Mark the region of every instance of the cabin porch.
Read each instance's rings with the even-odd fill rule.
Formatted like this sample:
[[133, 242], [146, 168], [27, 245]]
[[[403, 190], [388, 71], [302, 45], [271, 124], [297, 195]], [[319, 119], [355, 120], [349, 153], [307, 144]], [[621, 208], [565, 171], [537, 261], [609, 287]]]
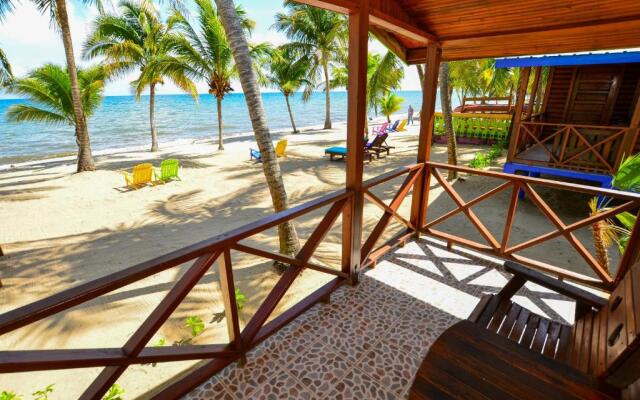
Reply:
[[[331, 399], [393, 399], [406, 397], [422, 360], [437, 337], [455, 323], [468, 317], [484, 293], [496, 293], [506, 284], [511, 275], [503, 270], [500, 260], [460, 248], [447, 249], [445, 242], [425, 237], [411, 240], [387, 254], [375, 266], [360, 273], [360, 283], [354, 287], [345, 285], [333, 292], [329, 303], [318, 303], [247, 354], [247, 366], [230, 365], [186, 395], [184, 399], [260, 399], [264, 398]], [[535, 284], [528, 284], [516, 295], [516, 301], [539, 314], [566, 324], [573, 322], [575, 302]]]

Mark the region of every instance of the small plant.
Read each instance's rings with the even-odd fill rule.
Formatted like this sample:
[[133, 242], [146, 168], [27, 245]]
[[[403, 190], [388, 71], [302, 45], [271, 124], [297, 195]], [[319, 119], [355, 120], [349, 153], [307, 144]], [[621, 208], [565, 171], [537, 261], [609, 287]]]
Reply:
[[468, 164], [472, 168], [479, 169], [483, 169], [489, 166], [494, 160], [502, 155], [502, 148], [499, 144], [494, 144], [488, 152], [479, 152], [475, 153], [473, 160]]
[[0, 393], [0, 400], [19, 400], [23, 398], [15, 393], [16, 392], [3, 391], [1, 392]]
[[50, 384], [45, 388], [41, 390], [36, 391], [32, 393], [34, 400], [48, 400], [48, 395], [53, 392], [53, 384]]
[[151, 346], [156, 347], [162, 347], [166, 345], [166, 340], [165, 338], [161, 338]]
[[201, 318], [196, 316], [190, 316], [186, 318], [185, 322], [185, 326], [189, 328], [191, 331], [192, 338], [197, 336], [204, 330], [205, 326], [205, 325]]
[[239, 288], [235, 288], [235, 298], [237, 306], [237, 308], [240, 312], [242, 310], [246, 302], [246, 296], [241, 292]]
[[123, 400], [123, 396], [125, 392], [123, 388], [122, 388], [117, 384], [115, 384], [111, 386], [109, 390], [105, 395], [102, 400]]

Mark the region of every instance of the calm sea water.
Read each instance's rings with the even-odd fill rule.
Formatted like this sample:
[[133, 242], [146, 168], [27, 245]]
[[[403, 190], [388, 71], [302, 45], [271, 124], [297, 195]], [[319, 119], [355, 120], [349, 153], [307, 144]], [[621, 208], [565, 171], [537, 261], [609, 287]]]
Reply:
[[[150, 145], [148, 114], [148, 98], [143, 96], [139, 102], [132, 96], [111, 96], [105, 98], [102, 104], [88, 122], [93, 151], [123, 148], [145, 147]], [[4, 116], [8, 107], [25, 100], [6, 99], [0, 101], [0, 164], [51, 156], [76, 153], [76, 147], [73, 128], [69, 126], [55, 126], [39, 123], [8, 123]], [[198, 105], [189, 95], [161, 95], [156, 98], [156, 120], [160, 144], [181, 139], [200, 139], [217, 137], [217, 118], [214, 98], [208, 94], [200, 96]], [[223, 101], [223, 125], [225, 138], [252, 132], [243, 93], [231, 93]], [[317, 91], [308, 102], [303, 102], [299, 93], [291, 102], [296, 125], [300, 127], [324, 124], [324, 94]], [[290, 123], [283, 96], [279, 93], [262, 93], [270, 130], [290, 129]], [[332, 92], [331, 104], [332, 120], [337, 123], [346, 120], [347, 92]], [[403, 109], [410, 104], [417, 110], [421, 109], [421, 91], [399, 91], [399, 95], [404, 98]]]

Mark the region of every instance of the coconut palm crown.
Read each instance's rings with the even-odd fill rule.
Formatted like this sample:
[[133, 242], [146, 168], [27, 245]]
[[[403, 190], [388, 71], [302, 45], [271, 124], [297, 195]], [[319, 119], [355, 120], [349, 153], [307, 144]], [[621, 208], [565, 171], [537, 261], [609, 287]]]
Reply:
[[163, 84], [166, 77], [177, 86], [197, 99], [197, 91], [195, 85], [184, 73], [184, 68], [167, 68], [161, 71], [151, 70], [148, 66], [171, 55], [172, 44], [177, 40], [177, 35], [171, 32], [171, 26], [163, 24], [160, 20], [159, 14], [150, 1], [135, 2], [128, 0], [124, 0], [119, 3], [120, 14], [102, 14], [96, 18], [92, 32], [84, 46], [83, 50], [85, 57], [92, 58], [100, 56], [104, 57], [107, 72], [113, 76], [119, 76], [136, 70], [140, 71], [138, 78], [131, 83], [139, 101], [141, 93], [149, 87], [150, 127], [152, 140], [151, 151], [158, 151], [158, 143], [154, 117], [155, 113], [154, 109], [156, 86]]
[[404, 101], [403, 97], [398, 96], [394, 93], [389, 93], [388, 95], [380, 99], [380, 103], [379, 104], [381, 112], [387, 117], [388, 122], [391, 122], [390, 117], [393, 114], [401, 110], [401, 105]]
[[[150, 70], [159, 73], [171, 69], [177, 71], [194, 80], [204, 80], [209, 88], [208, 92], [216, 98], [218, 126], [218, 149], [223, 151], [222, 101], [226, 94], [232, 91], [231, 79], [237, 75], [232, 53], [228, 43], [226, 35], [215, 6], [211, 0], [195, 0], [197, 15], [193, 22], [179, 10], [175, 10], [167, 23], [174, 27], [178, 35], [174, 38], [171, 47], [176, 56], [169, 56], [155, 62]], [[246, 13], [240, 6], [235, 9], [246, 33], [250, 33], [256, 24], [247, 17]]]
[[[55, 124], [66, 124], [77, 128], [71, 95], [71, 84], [67, 70], [56, 64], [47, 64], [32, 71], [24, 78], [15, 80], [8, 88], [11, 92], [25, 97], [29, 102], [16, 104], [9, 107], [6, 114], [7, 120], [14, 122], [30, 122], [34, 121]], [[92, 67], [78, 70], [78, 80], [80, 91], [80, 95], [86, 118], [90, 117], [102, 102], [105, 79], [105, 69], [101, 66]]]
[[331, 129], [330, 102], [330, 92], [331, 86], [330, 67], [333, 62], [339, 62], [345, 60], [345, 53], [347, 37], [347, 26], [344, 16], [333, 12], [287, 0], [284, 4], [288, 11], [287, 13], [277, 13], [274, 26], [277, 30], [286, 34], [290, 41], [285, 46], [308, 60], [310, 68], [308, 74], [311, 85], [306, 85], [303, 99], [307, 101], [312, 92], [323, 82], [325, 94], [325, 129]]
[[290, 104], [289, 98], [304, 85], [311, 84], [307, 77], [309, 66], [308, 62], [304, 59], [291, 61], [291, 55], [286, 50], [286, 48], [281, 47], [272, 51], [266, 63], [266, 72], [263, 80], [264, 86], [272, 87], [278, 89], [284, 96], [294, 133], [299, 132], [296, 128]]
[[11, 66], [8, 59], [6, 55], [2, 49], [0, 49], [0, 87], [4, 86], [8, 84], [12, 81], [13, 77]]

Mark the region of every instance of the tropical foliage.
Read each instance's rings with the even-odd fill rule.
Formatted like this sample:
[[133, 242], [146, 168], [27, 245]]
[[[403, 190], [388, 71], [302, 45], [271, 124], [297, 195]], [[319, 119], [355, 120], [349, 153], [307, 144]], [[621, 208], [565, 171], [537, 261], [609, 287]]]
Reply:
[[[232, 92], [231, 80], [237, 73], [224, 29], [221, 22], [216, 8], [211, 0], [195, 0], [197, 13], [196, 18], [193, 22], [180, 10], [175, 9], [168, 23], [175, 27], [177, 34], [173, 41], [171, 49], [177, 55], [164, 57], [153, 63], [149, 71], [162, 76], [172, 71], [176, 74], [181, 74], [193, 80], [204, 80], [209, 88], [209, 93], [216, 98], [218, 131], [218, 149], [224, 151], [222, 119], [222, 101], [227, 93]], [[245, 12], [241, 7], [237, 7], [237, 12], [246, 33], [251, 33], [255, 23], [247, 17]]]
[[304, 85], [311, 84], [307, 77], [309, 66], [306, 58], [292, 61], [290, 52], [286, 48], [280, 47], [271, 52], [271, 56], [267, 59], [266, 66], [266, 72], [263, 77], [262, 81], [265, 86], [278, 89], [284, 96], [292, 127], [294, 133], [298, 132], [296, 127], [291, 108], [289, 98], [294, 95], [296, 91]]
[[[155, 124], [155, 112], [154, 107], [156, 86], [164, 83], [164, 78], [168, 79], [181, 89], [197, 98], [197, 93], [194, 83], [184, 74], [185, 66], [172, 65], [159, 71], [148, 67], [170, 56], [173, 44], [179, 37], [171, 32], [171, 27], [162, 23], [158, 13], [150, 1], [134, 2], [129, 0], [125, 0], [119, 3], [120, 14], [102, 14], [95, 19], [93, 31], [84, 46], [84, 56], [91, 58], [101, 56], [106, 60], [106, 69], [109, 74], [117, 77], [133, 71], [139, 71], [139, 77], [131, 83], [138, 100], [143, 91], [149, 88], [150, 126], [152, 142], [151, 148], [152, 152], [158, 151], [158, 142]], [[171, 58], [177, 62], [179, 59]]]
[[0, 49], [0, 88], [8, 84], [12, 81], [13, 77], [12, 69], [8, 59], [6, 55], [2, 49]]
[[449, 63], [451, 88], [456, 94], [460, 102], [464, 97], [473, 96], [505, 96], [509, 94], [513, 87], [517, 86], [518, 78], [517, 71], [509, 68], [495, 68], [495, 59], [477, 59], [473, 60], [456, 61]]
[[401, 106], [404, 101], [402, 97], [398, 96], [394, 93], [390, 93], [381, 99], [379, 103], [380, 111], [387, 117], [387, 121], [391, 122], [390, 116], [393, 114], [401, 110]]
[[[18, 79], [8, 88], [11, 92], [25, 97], [29, 102], [16, 104], [8, 108], [6, 116], [9, 121], [18, 122], [30, 122], [35, 121], [56, 124], [67, 124], [75, 127], [77, 132], [78, 128], [76, 122], [71, 94], [71, 85], [68, 72], [63, 67], [53, 64], [47, 64], [29, 73], [25, 78]], [[78, 79], [82, 104], [86, 117], [90, 117], [102, 101], [105, 78], [104, 68], [99, 66], [78, 70]]]
[[304, 58], [309, 65], [308, 79], [309, 83], [305, 85], [303, 99], [308, 100], [312, 92], [319, 87], [323, 87], [325, 94], [325, 129], [331, 129], [330, 96], [331, 84], [330, 71], [333, 63], [342, 63], [346, 58], [347, 26], [345, 17], [337, 13], [314, 7], [296, 3], [289, 0], [285, 0], [285, 5], [287, 12], [277, 14], [274, 26], [279, 31], [284, 32], [290, 41], [285, 46], [293, 53], [298, 55], [298, 59]]

